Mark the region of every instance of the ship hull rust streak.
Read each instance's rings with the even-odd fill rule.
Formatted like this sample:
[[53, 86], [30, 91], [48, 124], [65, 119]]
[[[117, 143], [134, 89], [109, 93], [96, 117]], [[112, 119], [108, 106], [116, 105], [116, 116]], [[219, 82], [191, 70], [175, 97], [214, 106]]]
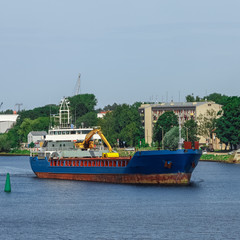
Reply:
[[184, 184], [189, 184], [191, 176], [191, 174], [189, 173], [166, 174], [150, 174], [146, 175], [142, 174], [70, 174], [64, 173], [58, 174], [60, 173], [39, 172], [35, 172], [36, 175], [40, 178], [54, 179], [73, 180], [87, 181], [100, 182], [117, 183], [140, 184], [181, 184], [186, 185]]

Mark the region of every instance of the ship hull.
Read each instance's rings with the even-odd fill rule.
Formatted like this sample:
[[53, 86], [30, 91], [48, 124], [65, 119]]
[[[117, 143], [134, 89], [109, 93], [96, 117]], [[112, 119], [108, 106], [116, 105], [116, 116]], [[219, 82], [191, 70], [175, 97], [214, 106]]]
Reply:
[[166, 174], [149, 174], [145, 175], [141, 174], [77, 174], [55, 173], [50, 173], [36, 172], [35, 174], [40, 178], [54, 179], [71, 180], [86, 181], [99, 182], [116, 183], [120, 183], [125, 184], [123, 183], [132, 184], [163, 184], [172, 185], [179, 184], [184, 185], [189, 184], [191, 176], [191, 174], [189, 173]]
[[193, 171], [197, 165], [202, 152], [198, 150], [185, 150], [169, 151], [166, 150], [162, 151], [137, 151], [132, 158], [121, 157], [117, 158], [80, 158], [48, 159], [46, 157], [41, 159], [36, 156], [30, 156], [30, 162], [32, 169], [36, 175], [40, 178], [60, 179], [86, 181], [117, 183], [140, 184], [178, 184], [182, 185], [189, 184], [191, 177]]

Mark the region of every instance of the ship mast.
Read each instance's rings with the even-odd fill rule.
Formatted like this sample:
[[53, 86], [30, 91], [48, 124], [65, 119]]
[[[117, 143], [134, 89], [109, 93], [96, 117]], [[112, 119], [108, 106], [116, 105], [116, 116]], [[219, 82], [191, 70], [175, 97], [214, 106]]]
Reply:
[[70, 103], [68, 99], [67, 98], [63, 98], [61, 101], [60, 105], [59, 114], [59, 120], [60, 128], [69, 128], [70, 126], [70, 110], [69, 105]]
[[180, 113], [179, 115], [179, 138], [178, 149], [182, 149], [182, 143], [181, 130], [181, 122]]

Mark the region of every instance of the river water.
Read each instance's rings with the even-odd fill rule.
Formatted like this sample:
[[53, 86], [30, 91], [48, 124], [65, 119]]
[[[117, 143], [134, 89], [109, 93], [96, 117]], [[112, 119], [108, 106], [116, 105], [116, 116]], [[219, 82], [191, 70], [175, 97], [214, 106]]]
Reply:
[[[240, 239], [240, 165], [236, 165], [220, 163], [200, 162], [193, 174], [190, 186], [181, 187], [177, 186], [151, 186], [131, 185], [55, 180], [38, 179], [32, 172], [29, 164], [28, 157], [0, 157], [0, 235], [1, 239], [77, 239], [179, 239]], [[12, 193], [5, 193], [4, 188], [7, 172], [10, 172]]]

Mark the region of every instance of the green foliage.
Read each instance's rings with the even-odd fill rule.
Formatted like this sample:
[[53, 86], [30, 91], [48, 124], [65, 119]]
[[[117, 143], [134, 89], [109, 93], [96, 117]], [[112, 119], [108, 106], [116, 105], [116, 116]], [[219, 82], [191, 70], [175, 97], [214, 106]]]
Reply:
[[1, 114], [13, 114], [13, 110], [9, 109], [6, 110], [1, 112], [0, 113]]
[[172, 112], [166, 112], [159, 117], [155, 125], [154, 124], [153, 133], [153, 141], [158, 143], [159, 146], [160, 144], [160, 143], [162, 140], [162, 135], [163, 135], [170, 130], [173, 126], [177, 126], [178, 124], [178, 119], [177, 115], [173, 114], [175, 113], [171, 111]]
[[192, 142], [197, 141], [200, 139], [197, 136], [198, 131], [198, 127], [197, 123], [194, 119], [190, 119], [190, 120], [185, 121], [183, 126], [183, 130], [186, 131], [186, 137], [185, 141], [187, 141], [187, 140]]
[[7, 140], [12, 148], [16, 148], [20, 146], [20, 135], [18, 133], [19, 127], [20, 126], [16, 125], [8, 131], [7, 136]]
[[118, 138], [117, 134], [114, 129], [115, 121], [114, 117], [113, 112], [108, 112], [104, 117], [103, 119], [99, 119], [99, 124], [101, 127], [103, 133], [108, 141], [112, 146], [116, 145], [117, 140]]
[[229, 155], [219, 155], [209, 154], [205, 154], [201, 156], [200, 160], [204, 160], [209, 161], [207, 160], [212, 161], [220, 161], [227, 162], [232, 159], [230, 158], [233, 156]]
[[[175, 126], [172, 128], [165, 134], [164, 138], [163, 142], [164, 140], [164, 149], [167, 149], [172, 151], [178, 149], [179, 137], [179, 127]], [[184, 139], [186, 139], [186, 134], [184, 130], [182, 128], [181, 131], [181, 137]]]
[[225, 105], [227, 101], [228, 97], [229, 96], [218, 94], [220, 93], [212, 93], [208, 95], [203, 97], [203, 98], [198, 97], [200, 96], [196, 96], [195, 98], [193, 94], [189, 95], [186, 96], [186, 101], [189, 102], [199, 102], [208, 101], [212, 101], [216, 103], [221, 105]]
[[203, 100], [198, 96], [196, 96], [196, 99], [193, 94], [191, 95], [187, 95], [186, 97], [186, 101], [189, 102], [199, 102]]
[[10, 152], [10, 154], [15, 155], [28, 155], [29, 157], [30, 151], [25, 149], [24, 150], [18, 149], [17, 149], [12, 149]]
[[206, 111], [206, 114], [200, 114], [197, 120], [198, 122], [198, 134], [201, 136], [205, 137], [207, 139], [212, 138], [212, 134], [214, 130], [215, 132], [216, 127], [217, 113], [215, 110], [211, 109]]
[[49, 118], [47, 117], [39, 117], [38, 119], [32, 120], [28, 118], [24, 119], [20, 126], [19, 125], [18, 133], [20, 136], [20, 141], [22, 142], [26, 142], [27, 140], [27, 136], [29, 132], [34, 131], [47, 131], [49, 127]]
[[115, 103], [112, 105], [108, 105], [103, 108], [104, 111], [112, 111], [116, 109], [119, 105]]
[[34, 148], [35, 145], [32, 141], [29, 145], [29, 148]]
[[84, 128], [85, 127], [90, 127], [97, 126], [98, 124], [97, 113], [93, 112], [89, 112], [87, 113], [81, 117], [78, 118], [76, 124], [77, 127], [81, 127], [83, 123]]
[[94, 112], [94, 109], [97, 103], [97, 100], [94, 94], [82, 94], [71, 97], [68, 97], [69, 102], [70, 100], [70, 106], [71, 114], [73, 117], [74, 115], [76, 119], [84, 115], [89, 112]]
[[17, 123], [19, 125], [27, 118], [32, 120], [36, 119], [40, 117], [49, 117], [51, 113], [52, 114], [57, 114], [59, 109], [58, 106], [51, 104], [52, 105], [47, 105], [43, 107], [34, 108], [33, 110], [22, 111], [18, 114], [20, 115], [19, 119]]
[[222, 95], [218, 93], [211, 93], [213, 94], [209, 94], [209, 95], [204, 97], [203, 99], [207, 99], [207, 101], [212, 101], [216, 103], [221, 105], [225, 105], [226, 104], [229, 97], [225, 95]]
[[[149, 147], [149, 144], [145, 142], [145, 138], [141, 139], [138, 141], [138, 143], [137, 147], [140, 148], [145, 148]], [[140, 144], [140, 142], [141, 142], [141, 143]]]
[[216, 124], [217, 128], [215, 132], [217, 136], [223, 143], [228, 144], [228, 142], [231, 146], [235, 146], [240, 143], [240, 98], [238, 97], [229, 97], [225, 106], [222, 107], [223, 112], [221, 118], [217, 119]]
[[0, 152], [6, 152], [10, 151], [11, 144], [10, 143], [7, 139], [7, 134], [0, 134]]
[[137, 106], [133, 105], [134, 106], [130, 106], [126, 104], [124, 104], [116, 107], [114, 111], [107, 113], [103, 119], [101, 119], [99, 123], [106, 138], [107, 138], [111, 145], [116, 145], [117, 141], [118, 138], [120, 146], [122, 146], [124, 141], [126, 146], [135, 146], [138, 144], [138, 140], [142, 138], [143, 138], [143, 129], [142, 129], [140, 117]]

